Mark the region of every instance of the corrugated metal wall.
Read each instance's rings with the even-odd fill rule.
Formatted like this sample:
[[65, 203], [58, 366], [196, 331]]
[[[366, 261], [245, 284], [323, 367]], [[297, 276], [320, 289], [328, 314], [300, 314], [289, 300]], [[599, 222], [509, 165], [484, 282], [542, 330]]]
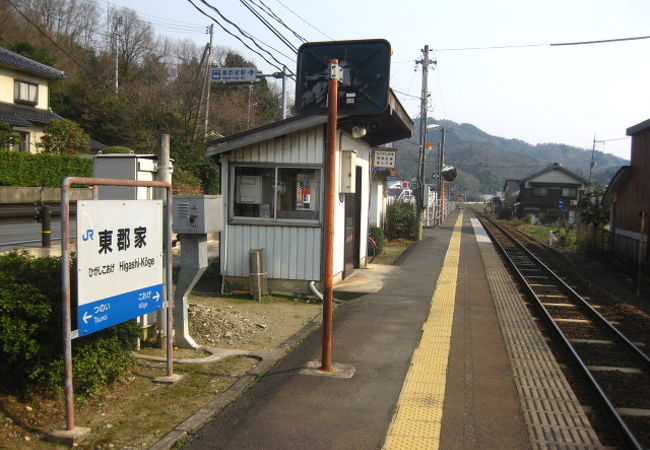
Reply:
[[250, 163], [303, 164], [323, 164], [324, 145], [323, 126], [317, 126], [278, 138], [261, 142], [235, 151], [229, 155], [228, 160], [231, 163]]
[[228, 259], [227, 276], [249, 276], [249, 268], [248, 255], [250, 249], [265, 248], [265, 258], [266, 270], [268, 278], [299, 280], [320, 280], [321, 274], [320, 258], [321, 236], [321, 227], [277, 226], [241, 225], [230, 224], [228, 231]]
[[[320, 252], [322, 233], [321, 227], [306, 226], [260, 225], [229, 223], [227, 235], [227, 260], [224, 274], [228, 276], [249, 276], [248, 254], [250, 249], [265, 248], [265, 263], [268, 278], [299, 280], [321, 280], [321, 259]], [[321, 125], [236, 150], [223, 159], [222, 174], [222, 189], [224, 188], [228, 173], [228, 164], [247, 163], [300, 164], [322, 166], [324, 150], [324, 130]]]

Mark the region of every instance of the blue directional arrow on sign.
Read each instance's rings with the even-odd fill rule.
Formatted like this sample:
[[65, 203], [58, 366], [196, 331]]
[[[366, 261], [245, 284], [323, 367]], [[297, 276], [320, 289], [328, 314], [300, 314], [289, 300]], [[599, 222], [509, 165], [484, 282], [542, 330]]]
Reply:
[[163, 303], [163, 285], [160, 284], [124, 293], [85, 304], [79, 306], [77, 315], [78, 321], [78, 333], [80, 337], [117, 324], [142, 315], [162, 309]]

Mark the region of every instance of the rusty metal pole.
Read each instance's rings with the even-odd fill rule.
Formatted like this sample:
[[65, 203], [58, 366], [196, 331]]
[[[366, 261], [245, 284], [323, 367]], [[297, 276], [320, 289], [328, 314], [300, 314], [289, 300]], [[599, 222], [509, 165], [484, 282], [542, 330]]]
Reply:
[[173, 260], [172, 249], [172, 224], [173, 210], [172, 206], [173, 198], [173, 193], [171, 185], [166, 189], [167, 195], [167, 214], [165, 224], [165, 240], [164, 245], [166, 256], [166, 268], [165, 272], [166, 280], [166, 295], [167, 299], [166, 318], [166, 351], [167, 361], [166, 365], [168, 377], [173, 377], [173, 308], [174, 304], [173, 300], [172, 275]]
[[329, 64], [328, 97], [328, 111], [326, 167], [324, 209], [324, 227], [322, 251], [323, 255], [323, 319], [322, 354], [321, 371], [331, 371], [332, 355], [333, 290], [333, 266], [334, 222], [336, 188], [335, 184], [336, 180], [337, 123], [338, 107], [338, 80], [333, 74], [334, 66], [338, 67], [338, 59], [330, 59]]
[[68, 189], [70, 185], [69, 178], [66, 178], [63, 183], [61, 193], [61, 221], [62, 225], [61, 232], [62, 246], [61, 250], [62, 260], [62, 281], [61, 279], [62, 299], [63, 331], [64, 359], [64, 383], [66, 418], [66, 430], [72, 430], [75, 428], [74, 417], [72, 370], [72, 342], [70, 302], [71, 297], [70, 282], [70, 258], [69, 251], [70, 231]]

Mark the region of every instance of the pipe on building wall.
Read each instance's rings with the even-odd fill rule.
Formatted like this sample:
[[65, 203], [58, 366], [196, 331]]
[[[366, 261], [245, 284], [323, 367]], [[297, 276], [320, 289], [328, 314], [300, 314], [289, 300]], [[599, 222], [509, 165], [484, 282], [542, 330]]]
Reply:
[[317, 289], [314, 281], [313, 280], [309, 282], [309, 288], [312, 293], [322, 302], [323, 300], [323, 294], [319, 291]]

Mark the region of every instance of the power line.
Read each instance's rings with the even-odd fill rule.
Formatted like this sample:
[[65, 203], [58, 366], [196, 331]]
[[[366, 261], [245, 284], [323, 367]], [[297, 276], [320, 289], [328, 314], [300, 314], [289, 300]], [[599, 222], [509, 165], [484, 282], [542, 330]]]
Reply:
[[504, 49], [513, 48], [541, 47], [552, 46], [566, 46], [585, 45], [620, 42], [650, 39], [650, 36], [640, 36], [636, 37], [631, 37], [611, 39], [586, 41], [571, 42], [559, 43], [537, 44], [510, 45], [479, 47], [448, 48], [434, 50], [439, 52], [446, 51], [455, 51], [478, 50]]
[[265, 4], [263, 0], [257, 0], [261, 5], [256, 5], [255, 0], [251, 0], [251, 4], [252, 3], [260, 8], [268, 14], [271, 17], [286, 28], [289, 31], [297, 38], [302, 42], [306, 42], [308, 41], [287, 25], [269, 6]]
[[440, 49], [435, 49], [436, 52], [453, 51], [479, 50], [503, 49], [512, 48], [538, 47], [547, 46], [551, 44], [526, 44], [524, 45], [507, 45], [499, 46], [477, 47], [450, 48]]
[[331, 40], [335, 40], [336, 39], [328, 35], [304, 19], [290, 8], [284, 4], [281, 0], [276, 0], [277, 2], [294, 15], [303, 22], [309, 26], [313, 29], [320, 33], [324, 36]]
[[610, 39], [605, 40], [585, 41], [580, 42], [560, 43], [552, 43], [548, 45], [552, 46], [562, 46], [585, 45], [594, 44], [607, 43], [639, 40], [650, 39], [650, 36], [640, 36], [638, 37], [633, 37]]
[[240, 0], [240, 4], [241, 3], [267, 28], [282, 42], [290, 49], [295, 53], [297, 53], [297, 48], [286, 38], [280, 33], [265, 19], [256, 11], [250, 6], [246, 0]]
[[420, 96], [412, 95], [404, 92], [398, 91], [400, 90], [393, 89], [394, 92], [404, 96], [409, 97], [415, 99], [420, 99]]
[[[205, 12], [196, 5], [193, 0], [187, 0], [197, 11], [214, 21], [219, 27], [227, 33], [235, 38], [247, 48], [259, 56], [270, 65], [274, 67], [279, 71], [283, 70], [275, 64], [278, 64], [284, 67], [284, 64], [277, 60], [274, 55], [264, 49], [258, 44], [256, 39], [246, 32], [233, 22], [228, 19], [215, 7], [209, 4], [204, 0], [199, 0], [204, 4], [215, 11], [221, 18], [239, 31], [243, 36], [252, 41], [252, 43], [262, 51], [268, 54], [276, 63], [274, 63], [270, 61], [261, 53], [250, 46], [238, 36], [229, 30], [218, 20], [213, 16]], [[295, 74], [289, 70], [291, 78], [295, 77]]]

